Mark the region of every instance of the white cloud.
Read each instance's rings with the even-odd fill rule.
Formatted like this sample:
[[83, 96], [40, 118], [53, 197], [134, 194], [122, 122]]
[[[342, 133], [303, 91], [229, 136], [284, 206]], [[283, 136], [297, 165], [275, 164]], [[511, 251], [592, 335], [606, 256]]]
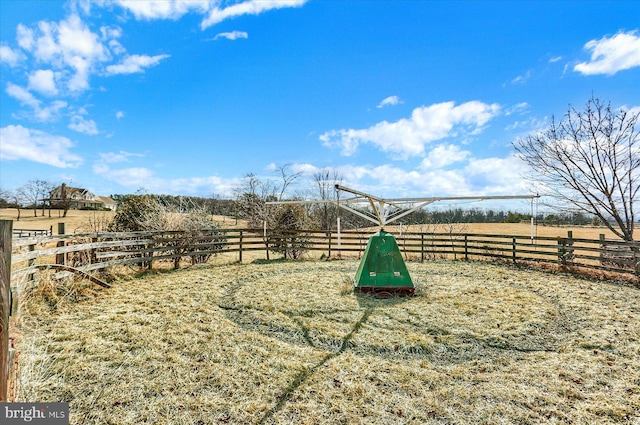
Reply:
[[35, 121], [44, 122], [52, 121], [58, 118], [61, 110], [67, 106], [66, 102], [58, 100], [53, 101], [49, 106], [42, 107], [42, 102], [35, 97], [31, 92], [24, 88], [11, 83], [7, 85], [6, 93], [20, 102], [21, 105], [32, 108], [32, 112], [24, 117]]
[[169, 19], [176, 20], [189, 12], [204, 13], [209, 9], [211, 1], [205, 0], [119, 0], [115, 3], [134, 14], [136, 19], [142, 20], [165, 19]]
[[86, 119], [81, 115], [76, 115], [72, 116], [71, 121], [68, 126], [71, 130], [85, 134], [90, 135], [98, 135], [98, 130], [95, 121], [90, 119]]
[[15, 84], [9, 83], [6, 89], [6, 93], [15, 99], [19, 101], [21, 105], [25, 106], [29, 106], [35, 109], [40, 107], [40, 101], [30, 92], [26, 89]]
[[31, 73], [28, 79], [29, 81], [28, 88], [35, 91], [48, 96], [53, 96], [59, 93], [56, 85], [54, 73], [52, 70], [38, 70]]
[[10, 125], [0, 129], [0, 158], [4, 160], [26, 160], [40, 163], [62, 168], [68, 168], [77, 166], [83, 161], [80, 156], [73, 154], [69, 151], [74, 145], [72, 141], [67, 138], [59, 136], [54, 136], [44, 132], [19, 126]]
[[397, 105], [402, 102], [400, 100], [398, 96], [394, 95], [395, 96], [390, 96], [382, 100], [377, 106], [377, 108], [382, 108], [386, 106], [393, 106]]
[[24, 54], [21, 51], [12, 49], [8, 46], [3, 43], [0, 46], [0, 64], [5, 64], [9, 66], [14, 67], [21, 63], [25, 58]]
[[585, 75], [593, 75], [600, 74], [613, 75], [620, 71], [640, 66], [640, 36], [637, 35], [637, 31], [631, 31], [629, 32], [621, 32], [611, 37], [606, 36], [598, 40], [591, 40], [585, 44], [584, 49], [591, 52], [591, 57], [589, 62], [583, 62], [575, 65], [574, 70]]
[[531, 71], [527, 71], [524, 75], [520, 75], [511, 80], [511, 84], [523, 84], [527, 82], [530, 79], [531, 75]]
[[231, 5], [221, 9], [217, 6], [213, 8], [208, 12], [208, 16], [202, 21], [201, 26], [202, 30], [206, 29], [225, 20], [244, 15], [257, 15], [269, 10], [292, 7], [299, 7], [305, 4], [307, 0], [250, 0]]
[[517, 120], [510, 124], [505, 127], [505, 131], [520, 131], [526, 133], [537, 132], [542, 130], [548, 127], [548, 117], [538, 118], [534, 117], [521, 120]]
[[304, 175], [312, 175], [320, 171], [321, 170], [317, 167], [307, 163], [295, 163], [297, 164], [292, 164], [291, 168], [291, 172], [296, 173], [301, 173]]
[[515, 156], [510, 156], [503, 158], [471, 159], [469, 163], [463, 171], [470, 183], [470, 192], [485, 192], [489, 191], [494, 194], [501, 195], [522, 195], [535, 192], [534, 188], [528, 187], [529, 184], [521, 177], [526, 173], [526, 164]]
[[441, 196], [461, 196], [470, 194], [469, 184], [463, 170], [407, 170], [386, 164], [377, 167], [349, 166], [338, 167], [340, 174], [344, 177], [345, 185], [376, 195], [387, 197], [418, 197]]
[[123, 118], [125, 115], [126, 114], [122, 111], [117, 111], [115, 114], [115, 115], [118, 120]]
[[116, 163], [129, 162], [131, 158], [135, 158], [144, 157], [143, 154], [132, 153], [124, 151], [120, 151], [118, 152], [99, 153], [99, 156], [102, 162], [107, 163]]
[[89, 60], [93, 59], [100, 60], [104, 60], [108, 58], [108, 53], [101, 41], [101, 37], [97, 34], [92, 32], [86, 24], [82, 21], [78, 15], [71, 15], [65, 20], [61, 21], [57, 28], [57, 40], [60, 48], [64, 55], [69, 58], [78, 57]]
[[513, 114], [521, 114], [525, 112], [529, 108], [529, 104], [526, 102], [521, 102], [517, 104], [512, 106], [505, 109], [504, 113], [507, 117]]
[[33, 32], [34, 31], [22, 24], [19, 24], [16, 29], [16, 39], [20, 47], [28, 51], [32, 51], [34, 44], [34, 36]]
[[635, 107], [627, 108], [629, 107], [624, 107], [625, 111], [626, 109], [628, 113], [634, 115], [640, 115], [640, 106], [633, 106]]
[[[224, 196], [232, 197], [241, 180], [237, 178], [228, 179], [214, 176], [167, 179], [157, 177], [152, 169], [144, 167], [134, 167], [118, 169], [113, 169], [103, 161], [93, 164], [93, 172], [104, 179], [133, 190], [143, 187], [153, 193], [192, 194], [211, 194], [215, 193]], [[112, 158], [110, 154], [101, 155], [101, 159], [116, 162], [117, 158], [121, 156], [125, 158], [138, 155], [125, 152], [114, 153]]]
[[224, 38], [230, 40], [243, 39], [247, 39], [248, 37], [248, 33], [243, 31], [233, 31], [231, 32], [224, 32], [216, 34], [216, 35], [213, 39], [213, 40], [217, 40], [220, 38]]
[[488, 104], [477, 101], [470, 101], [457, 106], [452, 102], [447, 102], [416, 108], [412, 113], [411, 117], [394, 122], [383, 121], [373, 126], [363, 129], [344, 129], [327, 131], [319, 137], [325, 146], [340, 148], [343, 155], [353, 155], [361, 143], [369, 143], [385, 152], [389, 152], [403, 158], [424, 154], [426, 144], [449, 137], [457, 136], [461, 133], [470, 134], [476, 134], [482, 131], [484, 125], [499, 113], [501, 107], [497, 104]]
[[343, 184], [348, 187], [353, 187], [368, 193], [385, 197], [416, 197], [494, 195], [516, 195], [527, 194], [533, 191], [521, 176], [525, 173], [525, 164], [514, 156], [478, 159], [472, 157], [468, 153], [451, 146], [442, 146], [443, 151], [451, 150], [458, 165], [458, 168], [437, 168], [448, 165], [445, 161], [430, 167], [419, 166], [415, 169], [407, 169], [387, 164], [377, 166], [357, 165], [346, 165], [335, 168], [343, 178]]
[[561, 56], [557, 56], [555, 57], [554, 57], [550, 59], [549, 58], [549, 63], [555, 63], [560, 61], [564, 58]]
[[462, 149], [458, 146], [451, 144], [449, 145], [440, 145], [431, 150], [425, 159], [421, 162], [420, 168], [424, 170], [439, 169], [446, 167], [452, 164], [466, 160], [472, 153]]
[[94, 173], [99, 175], [106, 180], [114, 182], [125, 187], [135, 188], [144, 187], [151, 190], [160, 185], [156, 182], [157, 178], [154, 175], [153, 171], [143, 167], [136, 167], [120, 169], [112, 169], [105, 164], [101, 163], [96, 163], [93, 168]]
[[35, 27], [29, 28], [21, 24], [17, 28], [17, 42], [20, 47], [32, 55], [36, 62], [48, 65], [54, 74], [57, 90], [64, 89], [76, 94], [89, 88], [89, 79], [92, 74], [97, 72], [101, 64], [112, 59], [112, 53], [107, 45], [118, 46], [116, 38], [120, 37], [121, 32], [118, 28], [101, 27], [100, 34], [92, 32], [76, 13], [71, 15], [59, 22], [40, 21]]
[[162, 59], [169, 58], [169, 55], [164, 54], [162, 55], [151, 56], [143, 55], [132, 55], [125, 58], [120, 64], [107, 66], [106, 70], [109, 75], [125, 74], [140, 73], [145, 71], [143, 69], [158, 65]]

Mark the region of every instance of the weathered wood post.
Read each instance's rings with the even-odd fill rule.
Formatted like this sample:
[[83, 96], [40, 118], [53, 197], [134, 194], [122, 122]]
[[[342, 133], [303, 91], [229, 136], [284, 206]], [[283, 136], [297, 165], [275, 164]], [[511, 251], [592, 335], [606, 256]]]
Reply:
[[[59, 253], [61, 254], [56, 254], [56, 264], [60, 264], [62, 265], [66, 264], [66, 254], [64, 253]], [[65, 228], [65, 223], [58, 223], [58, 235], [64, 235], [66, 227]], [[61, 247], [65, 246], [65, 242], [62, 240], [57, 243], [57, 247]]]
[[516, 247], [516, 237], [512, 237], [512, 260], [515, 265], [516, 261], [516, 256], [517, 252]]
[[[29, 272], [27, 281], [30, 282], [34, 281], [35, 273], [30, 273]], [[30, 267], [35, 265], [36, 264], [36, 260], [37, 259], [33, 258], [28, 261], [28, 266]], [[32, 244], [28, 245], [28, 251], [31, 252], [35, 251], [35, 244]]]
[[568, 231], [568, 236], [567, 234], [568, 242], [568, 263], [569, 265], [573, 265], [574, 253], [574, 246], [573, 248], [574, 242], [573, 237], [573, 233], [572, 231]]
[[[97, 250], [95, 247], [90, 250], [90, 259], [88, 263], [93, 264], [97, 263]], [[95, 236], [91, 238], [91, 242], [93, 246], [95, 244], [98, 242], [98, 235], [97, 231]]]
[[331, 258], [332, 239], [332, 232], [330, 231], [326, 234], [328, 238], [328, 257], [326, 258]]
[[566, 241], [563, 237], [558, 237], [558, 241], [557, 242], [558, 246], [557, 248], [558, 266], [562, 268], [565, 266], [566, 258]]
[[464, 252], [465, 260], [468, 260], [468, 236], [466, 233], [464, 236]]
[[[269, 242], [267, 236], [267, 224], [266, 220], [262, 223], [264, 223], [263, 228], [263, 238], [265, 246], [266, 254], [266, 260], [268, 261], [270, 260], [269, 249]], [[286, 249], [285, 251], [285, 257], [286, 255]], [[277, 236], [276, 239], [277, 241]]]
[[242, 263], [243, 259], [243, 232], [244, 231], [240, 230], [239, 241], [239, 262]]
[[0, 402], [6, 402], [8, 399], [7, 387], [9, 374], [9, 330], [10, 298], [11, 294], [10, 287], [11, 263], [12, 239], [12, 228], [13, 222], [10, 220], [0, 220]]
[[147, 251], [146, 255], [147, 259], [147, 261], [145, 265], [148, 271], [153, 269], [153, 259], [155, 247], [155, 240], [154, 235], [149, 235], [150, 241], [145, 246]]
[[421, 262], [424, 262], [425, 257], [424, 242], [424, 233], [421, 233]]

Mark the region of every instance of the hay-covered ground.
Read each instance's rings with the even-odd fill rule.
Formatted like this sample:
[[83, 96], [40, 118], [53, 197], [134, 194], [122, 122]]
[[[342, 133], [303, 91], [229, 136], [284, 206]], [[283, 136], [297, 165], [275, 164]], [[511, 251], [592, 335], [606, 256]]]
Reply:
[[367, 424], [564, 423], [587, 424], [640, 422], [640, 292], [637, 288], [494, 264], [451, 261], [407, 264], [419, 290], [414, 298], [380, 300], [353, 295], [349, 286], [358, 262], [343, 260], [205, 266], [118, 280], [110, 290], [70, 292], [63, 298], [47, 291], [24, 304], [21, 349], [20, 399], [27, 401], [69, 401], [72, 424]]

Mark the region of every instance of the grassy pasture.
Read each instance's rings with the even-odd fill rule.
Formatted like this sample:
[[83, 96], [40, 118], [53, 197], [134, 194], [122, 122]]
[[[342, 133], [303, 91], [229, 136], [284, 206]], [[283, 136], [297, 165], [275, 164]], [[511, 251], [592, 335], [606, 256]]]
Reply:
[[407, 264], [419, 290], [414, 298], [379, 300], [354, 295], [349, 289], [358, 263], [354, 260], [211, 265], [118, 279], [110, 290], [97, 290], [74, 283], [62, 292], [43, 285], [22, 307], [20, 400], [70, 401], [71, 424], [362, 424], [565, 423], [592, 424], [640, 423], [640, 291], [636, 288], [495, 264], [449, 261]]
[[[17, 209], [0, 209], [0, 220], [13, 220], [13, 227], [17, 229], [34, 230], [44, 230], [53, 227], [53, 234], [57, 234], [57, 224], [63, 222], [66, 224], [66, 233], [79, 233], [95, 231], [101, 225], [111, 221], [117, 212], [110, 211], [69, 210], [66, 217], [62, 217], [63, 212], [58, 210], [52, 210], [49, 218], [49, 211], [45, 209], [45, 215], [42, 217], [42, 210], [37, 210], [37, 215], [35, 218], [32, 209], [22, 209], [20, 220], [17, 221]], [[227, 216], [214, 216], [214, 220], [221, 226], [225, 228], [231, 228], [236, 227], [236, 223], [235, 219]], [[246, 227], [246, 221], [239, 220], [237, 226]]]

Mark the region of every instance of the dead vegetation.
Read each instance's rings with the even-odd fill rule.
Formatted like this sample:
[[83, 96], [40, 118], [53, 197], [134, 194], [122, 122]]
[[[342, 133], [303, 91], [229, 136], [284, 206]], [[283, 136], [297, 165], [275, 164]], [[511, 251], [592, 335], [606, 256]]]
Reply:
[[407, 264], [418, 287], [414, 298], [379, 300], [355, 295], [347, 288], [358, 264], [354, 260], [198, 265], [190, 269], [117, 279], [110, 290], [74, 286], [43, 287], [22, 304], [20, 400], [69, 401], [72, 424], [143, 423], [191, 424], [312, 424], [575, 423], [584, 424], [640, 422], [640, 291], [634, 287], [494, 264], [448, 261]]

